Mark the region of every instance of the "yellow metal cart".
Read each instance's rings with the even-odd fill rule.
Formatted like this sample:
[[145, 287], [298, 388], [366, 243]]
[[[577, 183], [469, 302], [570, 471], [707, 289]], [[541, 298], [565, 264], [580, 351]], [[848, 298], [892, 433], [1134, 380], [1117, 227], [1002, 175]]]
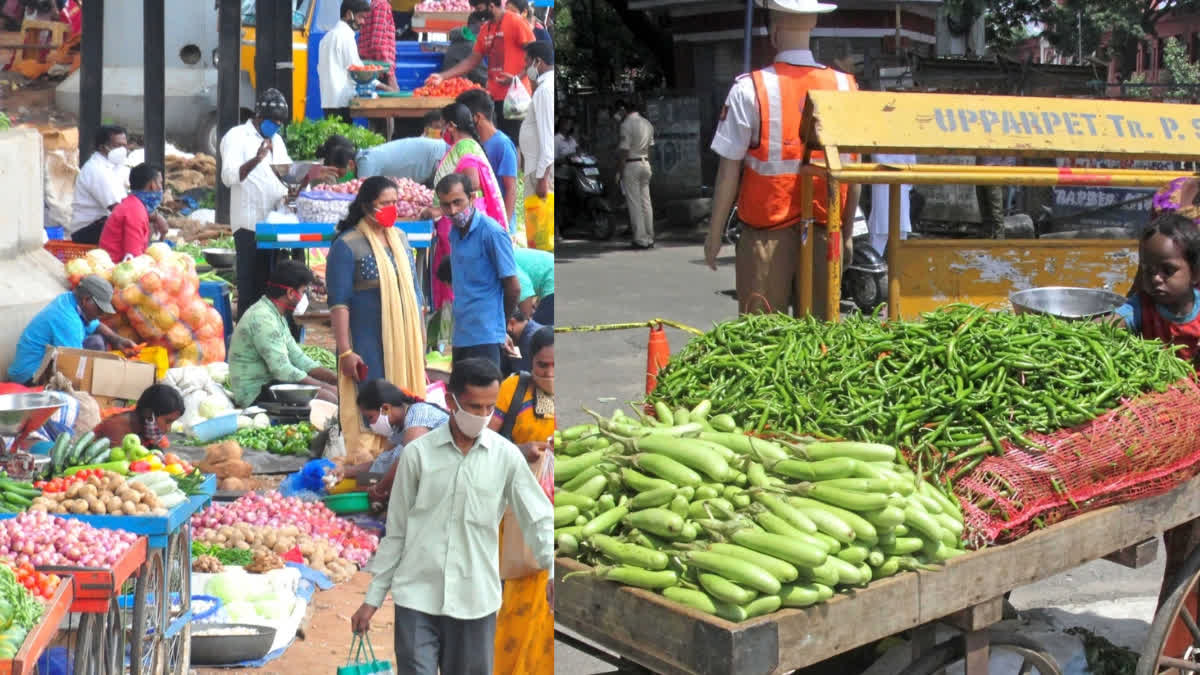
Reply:
[[[1084, 186], [1158, 188], [1181, 176], [1197, 175], [1189, 172], [1134, 169], [1079, 169], [1029, 166], [899, 165], [842, 161], [840, 153], [860, 156], [871, 153], [1039, 158], [1089, 158], [1120, 161], [1145, 160], [1192, 162], [1200, 158], [1200, 106], [1102, 100], [875, 92], [810, 91], [800, 134], [806, 150], [800, 169], [805, 222], [812, 223], [812, 176], [826, 178], [830, 245], [826, 251], [814, 251], [812, 237], [805, 237], [801, 260], [800, 310], [810, 314], [812, 306], [814, 255], [828, 256], [828, 320], [838, 320], [842, 261], [840, 201], [835, 198], [841, 184]], [[1010, 292], [1025, 287], [1054, 285], [1115, 288], [1120, 293], [1133, 278], [1137, 263], [1137, 241], [1126, 239], [927, 239], [900, 239], [900, 189], [890, 189], [887, 258], [889, 268], [888, 317], [911, 317], [953, 301], [983, 304], [1006, 301]], [[811, 153], [823, 150], [826, 160], [812, 161]]]

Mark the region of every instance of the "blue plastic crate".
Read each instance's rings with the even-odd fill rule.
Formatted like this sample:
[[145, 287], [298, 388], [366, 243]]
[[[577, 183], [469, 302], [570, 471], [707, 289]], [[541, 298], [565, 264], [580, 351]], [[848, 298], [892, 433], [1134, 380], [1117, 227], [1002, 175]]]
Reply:
[[440, 54], [437, 63], [406, 60], [402, 61], [397, 60], [395, 71], [396, 82], [399, 89], [407, 91], [415, 89], [424, 85], [429, 76], [441, 70], [441, 63]]
[[199, 287], [199, 293], [203, 299], [211, 300], [213, 306], [221, 316], [223, 323], [225, 344], [228, 349], [234, 325], [234, 320], [232, 311], [231, 294], [229, 285], [223, 282], [215, 281], [201, 281]]

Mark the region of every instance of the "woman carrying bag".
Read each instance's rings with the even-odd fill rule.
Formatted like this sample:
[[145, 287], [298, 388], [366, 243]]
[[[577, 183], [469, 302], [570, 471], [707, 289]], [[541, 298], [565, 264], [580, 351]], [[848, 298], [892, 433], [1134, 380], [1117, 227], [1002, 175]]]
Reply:
[[[500, 573], [503, 584], [502, 604], [496, 622], [494, 674], [551, 675], [554, 671], [554, 619], [545, 592], [549, 571], [538, 569], [532, 554], [526, 547], [510, 509], [502, 518], [500, 530]], [[549, 442], [555, 430], [555, 419], [553, 391], [554, 365], [553, 328], [540, 329], [533, 337], [531, 347], [532, 372], [513, 374], [502, 383], [494, 415], [489, 427], [509, 439], [520, 448], [549, 498], [553, 501], [553, 456]]]

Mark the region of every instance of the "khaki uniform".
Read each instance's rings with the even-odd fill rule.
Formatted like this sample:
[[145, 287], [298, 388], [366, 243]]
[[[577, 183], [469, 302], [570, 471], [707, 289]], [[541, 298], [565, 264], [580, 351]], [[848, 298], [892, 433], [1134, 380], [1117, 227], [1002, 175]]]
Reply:
[[637, 113], [629, 113], [621, 123], [619, 133], [619, 150], [625, 150], [627, 159], [623, 169], [621, 179], [628, 208], [634, 244], [648, 246], [654, 243], [654, 222], [650, 191], [650, 183], [652, 175], [650, 164], [650, 149], [653, 145], [654, 129], [650, 122]]

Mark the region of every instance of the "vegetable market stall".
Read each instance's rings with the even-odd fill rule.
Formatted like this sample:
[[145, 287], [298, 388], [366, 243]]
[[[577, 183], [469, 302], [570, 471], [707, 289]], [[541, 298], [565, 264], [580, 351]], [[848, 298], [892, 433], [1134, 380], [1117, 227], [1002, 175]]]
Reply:
[[[1105, 507], [1135, 514], [1152, 502], [1174, 508], [1184, 503], [1177, 488], [1167, 503], [1159, 497], [1197, 475], [1200, 443], [1193, 431], [1200, 395], [1189, 365], [1170, 351], [1109, 324], [1012, 314], [959, 305], [924, 314], [921, 321], [876, 322], [856, 316], [840, 323], [758, 314], [717, 325], [671, 358], [649, 396], [655, 417], [616, 415], [565, 430], [556, 440], [556, 542], [559, 553], [579, 561], [562, 561], [556, 618], [569, 628], [659, 672], [778, 672], [815, 663], [870, 641], [971, 609], [961, 649], [973, 674], [985, 663], [990, 635], [979, 630], [999, 620], [1000, 596], [1016, 587], [1135, 544], [1195, 515], [1195, 504], [1095, 538], [1087, 525]], [[651, 600], [643, 591], [580, 590], [564, 569], [664, 594]], [[637, 644], [638, 628], [671, 624], [660, 612], [684, 616], [661, 644]], [[995, 586], [978, 571], [1003, 568], [1005, 551], [1014, 558]], [[1185, 582], [1200, 572], [1199, 552], [1185, 569]], [[1167, 638], [1154, 633], [1146, 652], [1157, 654]], [[688, 606], [710, 615], [694, 629]], [[998, 651], [1022, 647], [1008, 639], [991, 643]], [[1002, 545], [967, 553], [967, 546]], [[945, 644], [932, 654], [953, 656]]]
[[[587, 568], [567, 557], [556, 560], [555, 621], [580, 635], [657, 673], [699, 675], [758, 675], [781, 673], [815, 664], [849, 650], [934, 621], [944, 621], [964, 631], [979, 632], [1000, 619], [1002, 598], [1006, 592], [1129, 548], [1167, 529], [1200, 516], [1200, 479], [1193, 479], [1168, 494], [1094, 511], [1033, 533], [1012, 543], [969, 553], [947, 562], [941, 570], [904, 573], [811, 608], [785, 610], [742, 623], [734, 623], [671, 603], [654, 592], [628, 587], [617, 588], [600, 580], [562, 581], [564, 575]], [[982, 663], [987, 664], [986, 647]]]
[[421, 118], [430, 111], [439, 110], [455, 102], [454, 97], [410, 96], [406, 97], [394, 96], [383, 96], [373, 99], [357, 98], [351, 99], [350, 110], [352, 117], [381, 118]]
[[[131, 673], [186, 673], [188, 665], [189, 632], [191, 617], [191, 537], [189, 518], [209, 504], [216, 487], [215, 477], [207, 476], [198, 486], [199, 493], [188, 497], [167, 511], [166, 515], [102, 515], [74, 512], [59, 515], [104, 530], [118, 530], [128, 535], [145, 539], [144, 561], [137, 568], [133, 591], [132, 620], [130, 631]], [[91, 620], [91, 639], [101, 641], [112, 635], [97, 631], [108, 626], [114, 615], [110, 601], [105, 620]], [[122, 574], [127, 578], [130, 559], [122, 558], [111, 570], [113, 588]], [[22, 522], [21, 519], [47, 517], [37, 513], [21, 514], [1, 513], [0, 520]]]
[[[41, 617], [26, 633], [21, 641], [14, 645], [7, 645], [3, 643], [4, 638], [0, 634], [0, 648], [16, 651], [11, 658], [0, 657], [0, 675], [27, 675], [37, 672], [36, 664], [43, 651], [49, 646], [59, 631], [60, 625], [72, 604], [75, 596], [75, 583], [67, 577], [55, 590], [50, 598], [46, 599]], [[7, 617], [8, 623], [13, 624], [12, 610], [10, 606]]]
[[[811, 195], [825, 187], [831, 235], [841, 232], [840, 201], [827, 199], [844, 184], [1086, 186], [1158, 188], [1189, 172], [1133, 169], [1079, 169], [1029, 166], [891, 165], [842, 159], [867, 153], [1017, 157], [1022, 158], [1091, 158], [1120, 161], [1157, 160], [1180, 164], [1193, 162], [1200, 152], [1200, 106], [1116, 101], [855, 91], [810, 91], [800, 134], [805, 157], [790, 161], [803, 176], [801, 195]], [[945, 240], [900, 238], [900, 190], [889, 190], [889, 236], [887, 250], [889, 273], [888, 309], [890, 318], [910, 317], [955, 300], [979, 304], [1005, 302], [1012, 291], [1041, 285], [1113, 288], [1134, 278], [1137, 246], [1133, 240]], [[813, 255], [824, 255], [828, 261], [828, 320], [838, 319], [842, 247], [831, 245], [827, 251], [815, 251], [811, 238], [806, 238], [801, 258], [799, 310], [807, 314], [812, 307]], [[812, 200], [802, 197], [807, 223], [812, 221]], [[824, 152], [825, 159], [814, 159], [814, 152]]]

